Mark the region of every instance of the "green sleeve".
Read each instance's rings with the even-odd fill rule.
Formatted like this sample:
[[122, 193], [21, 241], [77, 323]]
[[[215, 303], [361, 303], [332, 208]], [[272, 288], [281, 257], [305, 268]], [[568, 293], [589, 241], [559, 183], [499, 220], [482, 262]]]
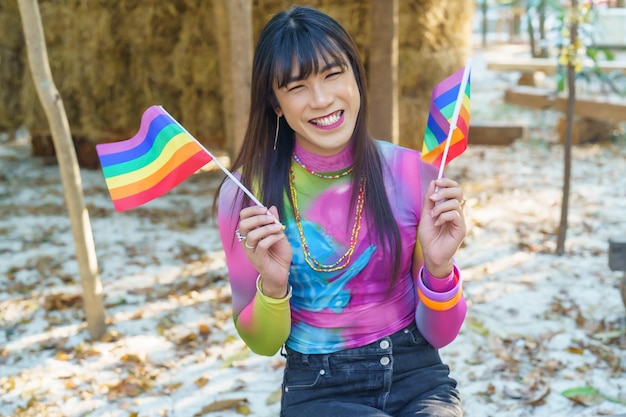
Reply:
[[291, 287], [287, 296], [281, 299], [276, 299], [263, 295], [257, 284], [257, 291], [254, 299], [239, 315], [235, 320], [235, 326], [241, 338], [252, 351], [260, 355], [271, 356], [277, 352], [287, 339], [289, 335], [291, 326], [291, 313], [290, 309]]

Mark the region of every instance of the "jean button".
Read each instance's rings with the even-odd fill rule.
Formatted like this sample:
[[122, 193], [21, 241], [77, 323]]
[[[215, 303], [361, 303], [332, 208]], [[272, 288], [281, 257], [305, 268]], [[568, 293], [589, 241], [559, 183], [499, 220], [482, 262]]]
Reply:
[[379, 345], [381, 349], [388, 349], [390, 345], [390, 344], [388, 340], [382, 340]]
[[385, 366], [389, 364], [390, 362], [390, 358], [385, 356], [380, 359], [380, 361], [381, 365]]

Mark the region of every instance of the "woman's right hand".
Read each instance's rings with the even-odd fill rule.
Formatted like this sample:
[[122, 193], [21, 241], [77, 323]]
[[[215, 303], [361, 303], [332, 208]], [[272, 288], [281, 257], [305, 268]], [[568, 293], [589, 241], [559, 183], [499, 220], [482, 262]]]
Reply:
[[282, 298], [287, 295], [288, 289], [289, 268], [292, 260], [292, 248], [283, 230], [283, 226], [274, 220], [279, 218], [275, 205], [269, 209], [258, 206], [251, 206], [241, 210], [238, 230], [245, 238], [241, 243], [248, 259], [261, 275], [263, 294], [273, 298]]

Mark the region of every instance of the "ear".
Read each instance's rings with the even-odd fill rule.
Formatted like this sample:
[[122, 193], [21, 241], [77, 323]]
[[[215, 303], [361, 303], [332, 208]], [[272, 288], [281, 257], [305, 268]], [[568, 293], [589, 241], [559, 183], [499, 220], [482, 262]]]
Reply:
[[283, 116], [282, 109], [281, 111], [280, 107], [277, 107], [274, 109], [276, 114], [278, 117], [282, 117]]

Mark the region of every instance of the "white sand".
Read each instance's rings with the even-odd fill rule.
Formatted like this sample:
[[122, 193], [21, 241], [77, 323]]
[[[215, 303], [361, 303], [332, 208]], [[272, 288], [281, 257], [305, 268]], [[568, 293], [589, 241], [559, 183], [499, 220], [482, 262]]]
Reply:
[[[9, 142], [5, 137], [0, 148], [0, 416], [153, 416], [236, 415], [276, 416], [283, 361], [279, 355], [268, 359], [248, 352], [233, 329], [223, 255], [216, 228], [210, 217], [213, 189], [221, 177], [219, 172], [196, 175], [162, 198], [139, 209], [115, 214], [99, 171], [81, 171], [109, 316], [108, 337], [104, 341], [90, 342], [81, 308], [72, 303], [74, 294], [80, 294], [79, 275], [57, 167], [41, 159], [30, 158], [27, 140]], [[529, 122], [530, 133], [527, 139], [504, 148], [472, 146], [449, 165], [446, 174], [461, 181], [468, 200], [466, 211], [470, 232], [457, 258], [465, 277], [465, 293], [469, 304], [468, 318], [457, 340], [442, 350], [462, 393], [466, 417], [591, 416], [626, 413], [626, 318], [618, 287], [623, 273], [608, 270], [608, 238], [626, 238], [626, 140], [575, 147], [566, 255], [554, 256], [561, 203], [563, 152], [554, 132], [555, 113], [520, 110], [502, 104], [501, 89], [512, 82], [511, 76], [486, 72], [478, 59], [472, 81], [472, 120], [512, 120]], [[564, 398], [562, 391], [591, 386], [599, 395]]]

